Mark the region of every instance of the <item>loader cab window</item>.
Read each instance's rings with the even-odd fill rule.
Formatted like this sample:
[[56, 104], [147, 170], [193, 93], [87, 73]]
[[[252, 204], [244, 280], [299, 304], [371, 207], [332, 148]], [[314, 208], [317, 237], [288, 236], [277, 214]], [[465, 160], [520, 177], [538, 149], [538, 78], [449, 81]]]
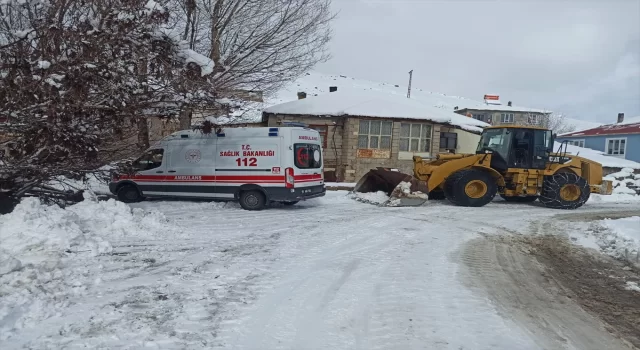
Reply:
[[534, 130], [534, 144], [532, 166], [533, 169], [544, 169], [546, 166], [551, 153], [553, 152], [553, 138], [552, 131], [548, 130]]
[[142, 171], [154, 169], [162, 166], [163, 157], [164, 149], [153, 149], [144, 153], [141, 157], [134, 161], [132, 165], [133, 165], [134, 169], [138, 171]]
[[488, 150], [499, 154], [504, 160], [508, 159], [509, 152], [511, 141], [511, 132], [507, 129], [489, 129], [484, 131], [481, 137], [476, 153], [484, 153]]
[[546, 165], [546, 161], [549, 157], [551, 144], [551, 132], [546, 130], [526, 129], [515, 129], [513, 132], [513, 149], [510, 155], [509, 167], [528, 169], [544, 169]]

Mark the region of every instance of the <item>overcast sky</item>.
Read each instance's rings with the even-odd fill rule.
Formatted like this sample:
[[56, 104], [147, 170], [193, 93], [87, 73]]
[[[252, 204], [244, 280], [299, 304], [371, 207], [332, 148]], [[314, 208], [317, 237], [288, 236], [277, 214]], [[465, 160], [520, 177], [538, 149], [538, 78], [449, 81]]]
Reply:
[[484, 93], [498, 93], [504, 103], [510, 99], [515, 105], [550, 109], [581, 119], [607, 123], [615, 121], [618, 112], [624, 112], [626, 116], [640, 116], [640, 0], [405, 0], [333, 0], [334, 7], [339, 14], [333, 25], [334, 36], [331, 48], [333, 59], [316, 67], [318, 72], [349, 75], [358, 78], [407, 85], [409, 69], [414, 69], [413, 86], [432, 91], [482, 100]]

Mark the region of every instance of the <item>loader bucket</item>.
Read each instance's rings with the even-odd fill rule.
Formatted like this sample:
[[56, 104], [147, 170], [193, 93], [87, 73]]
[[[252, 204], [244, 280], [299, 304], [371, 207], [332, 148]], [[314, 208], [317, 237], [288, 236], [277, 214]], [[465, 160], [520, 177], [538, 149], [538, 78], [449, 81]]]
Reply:
[[427, 188], [425, 183], [414, 178], [410, 175], [389, 169], [380, 167], [372, 169], [359, 180], [356, 184], [353, 191], [363, 193], [382, 191], [388, 195], [390, 199], [384, 204], [388, 206], [419, 206], [425, 203], [428, 199], [427, 192]]

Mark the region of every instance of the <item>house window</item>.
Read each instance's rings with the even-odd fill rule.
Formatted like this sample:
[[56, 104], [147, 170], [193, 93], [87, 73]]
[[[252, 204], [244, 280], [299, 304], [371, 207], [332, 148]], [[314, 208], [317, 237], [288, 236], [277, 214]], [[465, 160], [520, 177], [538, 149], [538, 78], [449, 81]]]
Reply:
[[454, 152], [457, 147], [457, 136], [459, 136], [455, 133], [447, 132], [441, 132], [440, 135], [440, 147], [441, 149], [454, 150]]
[[626, 153], [626, 138], [606, 138], [606, 154], [609, 155], [624, 158]]
[[513, 123], [514, 121], [514, 114], [512, 113], [502, 113], [501, 116], [501, 122], [504, 123]]
[[360, 120], [359, 128], [358, 145], [358, 149], [391, 149], [391, 144], [392, 122], [375, 120]]
[[472, 117], [477, 120], [482, 121], [486, 121], [486, 117], [485, 114], [473, 114]]
[[541, 121], [542, 119], [540, 115], [530, 114], [528, 116], [528, 124], [531, 125], [537, 125], [541, 124]]
[[570, 145], [572, 145], [585, 148], [585, 140], [583, 139], [579, 139], [581, 140], [569, 140], [566, 142]]
[[432, 136], [432, 127], [431, 125], [415, 123], [401, 123], [399, 139], [399, 151], [406, 152], [430, 152], [430, 148]]
[[313, 129], [319, 132], [323, 149], [327, 149], [327, 144], [328, 126], [326, 125], [309, 125], [309, 128]]

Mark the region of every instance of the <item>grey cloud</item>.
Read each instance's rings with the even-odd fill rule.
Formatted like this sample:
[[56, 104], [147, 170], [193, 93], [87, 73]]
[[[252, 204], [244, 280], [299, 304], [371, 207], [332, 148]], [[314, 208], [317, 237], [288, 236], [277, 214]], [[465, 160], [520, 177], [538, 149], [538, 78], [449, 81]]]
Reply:
[[333, 60], [317, 67], [320, 72], [347, 74], [360, 78], [406, 85], [409, 70], [414, 69], [414, 85], [423, 89], [478, 99], [485, 93], [499, 93], [503, 100], [512, 100], [519, 105], [551, 109], [584, 119], [608, 122], [619, 112], [640, 116], [640, 0], [578, 1], [465, 1], [459, 0], [447, 1], [429, 0], [401, 1], [334, 0], [334, 6], [341, 14], [334, 25]]

